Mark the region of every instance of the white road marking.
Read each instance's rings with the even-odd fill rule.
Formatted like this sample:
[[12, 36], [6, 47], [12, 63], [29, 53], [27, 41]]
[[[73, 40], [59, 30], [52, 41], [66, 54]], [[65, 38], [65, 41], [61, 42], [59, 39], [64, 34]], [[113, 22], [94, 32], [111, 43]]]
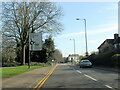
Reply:
[[[86, 74], [84, 74], [87, 77], [95, 81], [98, 81], [98, 80]], [[108, 85], [105, 85], [106, 87], [114, 90], [111, 86]], [[78, 73], [83, 73], [81, 71], [77, 70], [76, 70]], [[75, 69], [74, 69], [75, 70]]]
[[75, 70], [79, 73], [83, 73], [78, 70]]
[[95, 81], [98, 81], [96, 79], [86, 74], [84, 74], [85, 76]]
[[111, 86], [107, 85], [104, 85], [107, 87], [113, 89]]

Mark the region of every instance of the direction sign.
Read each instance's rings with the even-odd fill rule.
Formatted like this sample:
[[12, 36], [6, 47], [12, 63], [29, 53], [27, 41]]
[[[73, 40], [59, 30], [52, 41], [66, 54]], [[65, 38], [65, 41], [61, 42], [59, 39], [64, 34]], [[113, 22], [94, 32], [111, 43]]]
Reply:
[[30, 33], [29, 36], [29, 50], [33, 51], [37, 51], [42, 50], [42, 33]]

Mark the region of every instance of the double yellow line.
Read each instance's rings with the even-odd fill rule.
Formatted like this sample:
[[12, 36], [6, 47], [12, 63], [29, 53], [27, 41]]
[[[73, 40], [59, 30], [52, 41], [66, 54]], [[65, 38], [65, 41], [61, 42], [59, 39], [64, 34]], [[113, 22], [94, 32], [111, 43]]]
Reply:
[[57, 66], [57, 64], [56, 64], [45, 77], [33, 88], [38, 89], [42, 87], [42, 86], [49, 77], [54, 71]]

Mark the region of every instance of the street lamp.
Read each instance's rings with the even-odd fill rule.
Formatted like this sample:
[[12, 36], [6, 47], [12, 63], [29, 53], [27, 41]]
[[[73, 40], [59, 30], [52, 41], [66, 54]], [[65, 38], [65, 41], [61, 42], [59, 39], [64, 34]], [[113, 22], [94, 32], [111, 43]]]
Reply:
[[32, 49], [33, 51], [33, 45], [35, 42], [31, 39], [29, 44], [31, 45], [31, 51], [29, 50], [29, 58], [28, 65], [28, 69], [30, 69], [30, 57]]
[[74, 44], [74, 61], [75, 59], [75, 39], [71, 39], [69, 40], [73, 40]]
[[77, 18], [76, 20], [84, 20], [85, 24], [85, 36], [86, 48], [86, 56], [88, 56], [88, 52], [87, 43], [87, 38], [86, 25], [86, 19], [81, 19]]

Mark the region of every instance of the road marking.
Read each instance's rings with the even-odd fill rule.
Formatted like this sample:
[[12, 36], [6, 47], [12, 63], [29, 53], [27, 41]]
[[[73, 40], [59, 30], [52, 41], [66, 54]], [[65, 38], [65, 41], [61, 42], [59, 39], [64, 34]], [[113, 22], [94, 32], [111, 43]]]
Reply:
[[79, 73], [83, 73], [78, 70], [75, 70]]
[[86, 74], [84, 74], [85, 76], [95, 81], [98, 81], [96, 79]]
[[[84, 74], [85, 76], [95, 81], [99, 81], [98, 80], [86, 74]], [[105, 85], [106, 87], [114, 90], [111, 86], [107, 85]], [[77, 70], [75, 70], [79, 73], [83, 73], [81, 71]]]
[[108, 85], [104, 85], [107, 87], [111, 89], [114, 89], [110, 86]]
[[39, 82], [38, 83], [34, 88], [38, 88], [38, 89], [42, 87], [42, 86], [49, 77], [53, 72], [57, 66], [57, 63], [46, 76]]

